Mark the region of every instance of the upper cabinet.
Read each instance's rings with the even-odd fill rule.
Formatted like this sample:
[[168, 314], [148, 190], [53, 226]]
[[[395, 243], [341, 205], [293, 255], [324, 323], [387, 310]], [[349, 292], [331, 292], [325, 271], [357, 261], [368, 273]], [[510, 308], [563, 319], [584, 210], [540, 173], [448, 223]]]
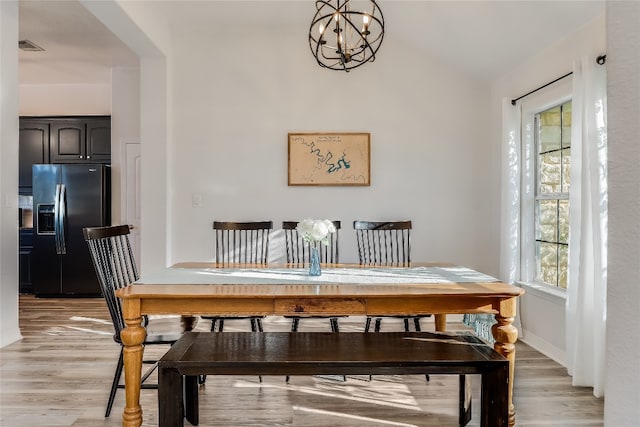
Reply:
[[97, 119], [95, 120], [88, 120], [86, 126], [86, 158], [95, 162], [110, 163], [111, 159], [111, 124], [110, 119]]
[[32, 165], [45, 163], [104, 163], [109, 164], [111, 160], [111, 119], [107, 116], [85, 116], [81, 117], [20, 117], [19, 146], [19, 185], [21, 193], [30, 193], [32, 182]]
[[30, 188], [32, 185], [32, 164], [49, 163], [49, 123], [45, 121], [33, 120], [21, 120], [19, 132], [19, 187], [24, 188]]
[[103, 119], [71, 120], [57, 120], [51, 124], [50, 143], [51, 163], [67, 163], [71, 162], [82, 163], [110, 163], [111, 141], [111, 135], [110, 118]]

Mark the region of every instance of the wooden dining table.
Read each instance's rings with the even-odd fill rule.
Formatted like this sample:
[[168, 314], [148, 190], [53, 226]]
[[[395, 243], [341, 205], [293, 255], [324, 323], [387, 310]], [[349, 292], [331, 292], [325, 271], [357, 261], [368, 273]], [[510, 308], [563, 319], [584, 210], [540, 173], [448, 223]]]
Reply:
[[184, 330], [191, 330], [197, 315], [240, 316], [294, 316], [307, 315], [340, 316], [435, 315], [435, 327], [437, 331], [446, 331], [446, 314], [478, 313], [494, 314], [496, 322], [492, 328], [495, 350], [509, 360], [509, 426], [515, 425], [515, 408], [512, 401], [515, 349], [518, 332], [513, 322], [516, 315], [517, 299], [524, 291], [520, 288], [501, 282], [494, 278], [467, 268], [444, 263], [413, 263], [401, 266], [367, 266], [344, 264], [322, 265], [322, 276], [308, 277], [308, 268], [291, 265], [219, 265], [213, 263], [179, 263], [160, 273], [143, 276], [139, 281], [117, 291], [117, 296], [122, 299], [126, 327], [121, 333], [124, 351], [125, 389], [126, 399], [123, 414], [123, 427], [141, 427], [143, 413], [140, 403], [140, 390], [145, 330], [142, 321], [144, 315], [182, 315]]

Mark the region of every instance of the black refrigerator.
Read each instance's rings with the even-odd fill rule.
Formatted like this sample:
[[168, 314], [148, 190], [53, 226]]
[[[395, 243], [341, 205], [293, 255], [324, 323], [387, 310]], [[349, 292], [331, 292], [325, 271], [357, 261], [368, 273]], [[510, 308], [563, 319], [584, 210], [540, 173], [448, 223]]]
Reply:
[[83, 227], [90, 227], [110, 225], [110, 166], [100, 164], [39, 164], [33, 166], [34, 245], [32, 255], [31, 273], [34, 295], [41, 297], [88, 297], [101, 295], [99, 284], [82, 231]]

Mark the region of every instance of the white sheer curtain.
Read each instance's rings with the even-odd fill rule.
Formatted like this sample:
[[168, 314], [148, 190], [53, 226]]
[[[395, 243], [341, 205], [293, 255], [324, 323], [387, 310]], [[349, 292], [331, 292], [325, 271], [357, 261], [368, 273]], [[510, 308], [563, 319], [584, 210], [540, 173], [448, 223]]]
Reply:
[[521, 186], [522, 172], [521, 115], [520, 103], [513, 107], [510, 100], [505, 98], [502, 103], [502, 160], [504, 164], [502, 168], [502, 175], [501, 204], [502, 208], [501, 229], [500, 279], [512, 283], [521, 279], [520, 274], [521, 222], [521, 196], [520, 192]]
[[[522, 151], [521, 142], [521, 109], [520, 105], [513, 106], [510, 99], [504, 98], [502, 102], [502, 150], [501, 157], [504, 164], [502, 168], [501, 209], [502, 215], [500, 221], [501, 227], [500, 254], [500, 280], [509, 283], [514, 283], [520, 279], [520, 255], [521, 241], [520, 237], [521, 185], [521, 155]], [[477, 335], [490, 342], [494, 342], [490, 327], [495, 323], [494, 315], [476, 314], [465, 314], [462, 322], [474, 328]], [[515, 326], [521, 331], [522, 329], [518, 317], [515, 322]]]
[[573, 378], [573, 386], [592, 386], [596, 397], [604, 395], [607, 263], [607, 160], [606, 93], [606, 70], [604, 66], [596, 64], [594, 58], [583, 58], [580, 62], [574, 63], [573, 80], [570, 211], [569, 272], [566, 307], [566, 347], [568, 372]]

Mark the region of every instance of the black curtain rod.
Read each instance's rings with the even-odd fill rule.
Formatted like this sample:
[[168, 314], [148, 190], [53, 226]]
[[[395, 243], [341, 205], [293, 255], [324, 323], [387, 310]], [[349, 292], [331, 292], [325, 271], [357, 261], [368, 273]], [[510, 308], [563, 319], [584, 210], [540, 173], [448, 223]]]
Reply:
[[[573, 72], [569, 72], [562, 76], [531, 91], [517, 98], [511, 100], [511, 104], [514, 106], [516, 105], [517, 101], [534, 93], [544, 88], [565, 78], [573, 74]], [[596, 64], [603, 65], [606, 61], [606, 55], [601, 55], [596, 58]]]

